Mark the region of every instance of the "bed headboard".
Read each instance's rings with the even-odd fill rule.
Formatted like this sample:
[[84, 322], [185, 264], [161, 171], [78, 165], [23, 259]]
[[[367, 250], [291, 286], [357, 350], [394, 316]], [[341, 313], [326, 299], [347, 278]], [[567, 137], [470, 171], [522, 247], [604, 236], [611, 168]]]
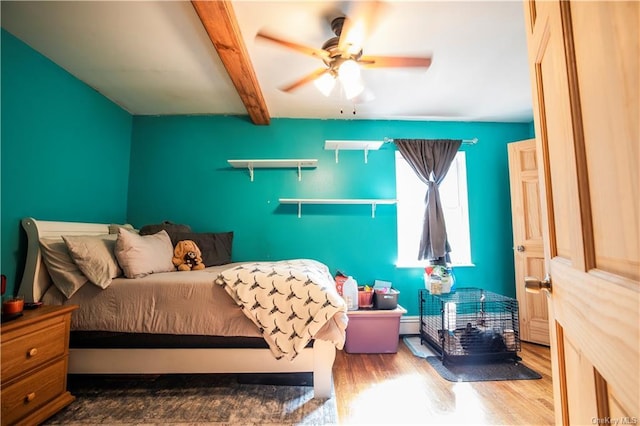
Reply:
[[26, 301], [40, 301], [44, 293], [52, 282], [45, 265], [42, 259], [39, 242], [40, 238], [61, 238], [62, 235], [97, 235], [109, 233], [109, 224], [70, 222], [42, 221], [31, 218], [23, 218], [22, 225], [26, 232], [28, 240], [26, 264], [20, 287], [19, 294], [23, 295]]

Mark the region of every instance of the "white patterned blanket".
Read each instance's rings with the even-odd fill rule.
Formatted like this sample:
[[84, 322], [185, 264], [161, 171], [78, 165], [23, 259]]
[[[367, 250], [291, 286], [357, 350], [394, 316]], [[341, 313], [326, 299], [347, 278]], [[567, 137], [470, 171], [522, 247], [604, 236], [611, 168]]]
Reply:
[[346, 304], [335, 288], [335, 284], [327, 266], [317, 261], [308, 259], [298, 259], [285, 261], [247, 263], [225, 270], [218, 276], [216, 283], [223, 286], [228, 294], [243, 308], [243, 312], [257, 325], [275, 357], [279, 359], [284, 357], [290, 360], [294, 359], [324, 325], [338, 312], [346, 312]]

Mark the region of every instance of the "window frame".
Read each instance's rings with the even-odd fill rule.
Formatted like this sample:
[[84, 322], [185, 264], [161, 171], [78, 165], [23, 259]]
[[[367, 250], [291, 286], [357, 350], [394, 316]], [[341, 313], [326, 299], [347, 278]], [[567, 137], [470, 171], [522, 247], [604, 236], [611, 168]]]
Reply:
[[[424, 211], [424, 206], [422, 202], [418, 218], [417, 213], [407, 215], [404, 211], [406, 207], [404, 198], [409, 196], [404, 194], [410, 187], [417, 193], [420, 185], [421, 194], [412, 193], [410, 202], [413, 209], [423, 200], [426, 192], [426, 184], [419, 179], [400, 152], [396, 151], [395, 164], [396, 168], [395, 175], [396, 181], [397, 215], [396, 223], [397, 231], [397, 251], [396, 268], [423, 268], [428, 265], [428, 260], [417, 260], [417, 254], [419, 242], [419, 236], [415, 247], [410, 249], [404, 246], [410, 244], [403, 235], [407, 226], [407, 217], [409, 217], [409, 222], [415, 224], [419, 227]], [[457, 171], [457, 198], [460, 205], [456, 211], [461, 216], [457, 226], [462, 226], [461, 234], [466, 235], [466, 240], [462, 245], [460, 252], [465, 252], [460, 256], [455, 256], [452, 250], [452, 267], [470, 267], [475, 266], [472, 261], [471, 244], [471, 237], [469, 221], [468, 190], [466, 168], [466, 151], [458, 151], [451, 167], [441, 185], [440, 189], [447, 186], [447, 178], [452, 171]], [[407, 173], [408, 170], [416, 181], [408, 184], [403, 180], [403, 185], [398, 185], [399, 173]], [[447, 225], [449, 239], [453, 249], [455, 245], [451, 238], [450, 225], [452, 219], [447, 217], [447, 208], [444, 212]], [[445, 198], [441, 190], [441, 199]], [[407, 180], [409, 175], [404, 175]]]

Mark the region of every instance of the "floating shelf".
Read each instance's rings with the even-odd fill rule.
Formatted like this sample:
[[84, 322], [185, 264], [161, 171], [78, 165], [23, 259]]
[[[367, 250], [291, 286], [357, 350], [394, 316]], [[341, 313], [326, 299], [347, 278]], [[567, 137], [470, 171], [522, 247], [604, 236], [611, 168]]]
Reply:
[[360, 204], [370, 204], [372, 209], [372, 218], [375, 218], [375, 212], [377, 204], [383, 204], [388, 205], [397, 203], [397, 199], [314, 199], [292, 198], [280, 198], [279, 201], [282, 204], [298, 204], [298, 217], [301, 217], [301, 208], [302, 204], [313, 204], [317, 205], [324, 204], [331, 204], [335, 205], [340, 204], [347, 204], [351, 205]]
[[244, 159], [242, 160], [228, 160], [228, 163], [234, 168], [247, 168], [249, 171], [251, 181], [254, 182], [254, 169], [259, 168], [298, 168], [298, 180], [301, 181], [301, 172], [302, 168], [316, 168], [318, 159]]
[[381, 147], [384, 142], [382, 141], [360, 141], [338, 140], [326, 140], [324, 148], [326, 150], [335, 150], [335, 160], [337, 164], [339, 161], [339, 150], [364, 150], [364, 162], [367, 163], [368, 161], [368, 152], [371, 150], [377, 150]]

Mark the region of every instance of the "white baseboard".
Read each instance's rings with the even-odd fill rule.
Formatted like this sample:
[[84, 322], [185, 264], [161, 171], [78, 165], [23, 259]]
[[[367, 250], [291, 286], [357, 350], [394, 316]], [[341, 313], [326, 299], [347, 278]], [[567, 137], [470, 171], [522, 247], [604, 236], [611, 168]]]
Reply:
[[420, 330], [419, 326], [420, 320], [419, 316], [403, 316], [400, 318], [400, 322], [399, 335], [415, 335], [419, 334], [419, 330]]

